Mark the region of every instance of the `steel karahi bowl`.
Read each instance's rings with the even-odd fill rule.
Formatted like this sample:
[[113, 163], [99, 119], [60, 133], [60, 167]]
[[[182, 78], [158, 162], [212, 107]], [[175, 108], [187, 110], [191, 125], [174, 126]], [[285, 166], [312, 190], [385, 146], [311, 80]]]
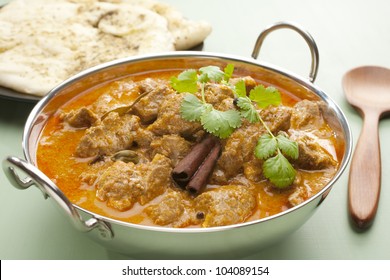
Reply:
[[[108, 249], [141, 258], [148, 256], [174, 258], [225, 258], [234, 251], [236, 256], [243, 252], [248, 253], [258, 251], [290, 234], [303, 225], [321, 204], [343, 172], [350, 158], [352, 142], [351, 133], [347, 120], [342, 112], [332, 99], [314, 84], [318, 66], [318, 52], [314, 41], [310, 35], [295, 24], [284, 22], [273, 25], [263, 31], [259, 36], [251, 58], [212, 53], [188, 51], [133, 57], [114, 61], [97, 66], [82, 72], [67, 80], [55, 88], [34, 107], [26, 123], [22, 141], [25, 160], [10, 156], [3, 160], [3, 169], [11, 183], [17, 188], [25, 189], [33, 185], [39, 188], [46, 197], [50, 197], [65, 213], [77, 229], [87, 234]], [[276, 215], [259, 220], [234, 225], [210, 228], [186, 228], [182, 229], [148, 226], [126, 223], [93, 213], [73, 204], [69, 200], [48, 177], [36, 167], [36, 156], [37, 140], [46, 121], [63, 103], [89, 88], [108, 81], [133, 74], [156, 70], [197, 68], [207, 65], [223, 66], [232, 63], [243, 72], [257, 79], [262, 80], [291, 91], [299, 97], [322, 100], [328, 107], [326, 119], [345, 146], [339, 168], [335, 175], [321, 191], [303, 203]], [[311, 50], [312, 62], [309, 78], [302, 78], [283, 69], [256, 61], [263, 39], [271, 32], [280, 28], [288, 28], [298, 32], [307, 42]]]

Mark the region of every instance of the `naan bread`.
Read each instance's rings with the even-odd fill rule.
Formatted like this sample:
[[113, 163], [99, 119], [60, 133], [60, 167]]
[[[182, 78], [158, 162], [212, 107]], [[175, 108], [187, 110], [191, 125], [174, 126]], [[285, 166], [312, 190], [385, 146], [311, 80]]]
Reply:
[[162, 16], [168, 21], [168, 27], [170, 31], [174, 37], [176, 50], [185, 50], [194, 47], [200, 43], [210, 34], [211, 30], [209, 23], [202, 21], [193, 21], [186, 18], [178, 11], [171, 6], [164, 3], [150, 0], [110, 0], [113, 2], [124, 2], [136, 5], [142, 6], [153, 11]]
[[43, 96], [55, 86], [66, 79], [80, 71], [98, 64], [119, 58], [142, 54], [187, 49], [199, 44], [208, 36], [211, 31], [210, 25], [201, 21], [191, 21], [185, 18], [176, 10], [168, 5], [154, 1], [128, 0], [109, 0], [103, 1], [89, 0], [14, 0], [0, 10], [0, 85], [25, 93]]

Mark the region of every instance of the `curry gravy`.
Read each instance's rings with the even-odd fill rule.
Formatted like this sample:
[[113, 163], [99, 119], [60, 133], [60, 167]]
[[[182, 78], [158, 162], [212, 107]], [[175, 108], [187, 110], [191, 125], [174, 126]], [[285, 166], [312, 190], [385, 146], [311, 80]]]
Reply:
[[[215, 171], [203, 193], [195, 197], [169, 182], [167, 186], [156, 185], [159, 189], [149, 193], [142, 199], [134, 198], [120, 190], [110, 188], [110, 182], [117, 182], [113, 177], [115, 173], [124, 178], [126, 173], [132, 182], [136, 180], [140, 187], [132, 187], [125, 185], [125, 189], [144, 192], [144, 184], [152, 179], [150, 173], [163, 174], [171, 170], [174, 161], [164, 156], [159, 156], [163, 146], [160, 142], [170, 136], [183, 138], [183, 143], [191, 147], [203, 133], [195, 127], [196, 137], [187, 137], [179, 131], [168, 132], [172, 128], [160, 127], [156, 128], [156, 120], [143, 123], [141, 119], [129, 131], [139, 129], [145, 134], [136, 135], [129, 148], [140, 154], [139, 163], [113, 163], [109, 146], [105, 151], [102, 159], [97, 159], [96, 154], [80, 152], [83, 141], [95, 149], [93, 142], [85, 140], [86, 134], [90, 133], [92, 138], [96, 136], [90, 131], [102, 123], [100, 119], [104, 113], [117, 107], [131, 104], [140, 94], [140, 88], [150, 86], [141, 83], [147, 79], [158, 81], [168, 81], [171, 76], [178, 75], [179, 71], [147, 72], [146, 73], [108, 82], [87, 90], [61, 106], [48, 120], [40, 136], [36, 154], [38, 167], [61, 189], [71, 202], [87, 210], [113, 219], [136, 224], [178, 227], [218, 226], [260, 219], [279, 213], [301, 203], [321, 190], [333, 176], [337, 170], [344, 147], [339, 145], [334, 134], [328, 125], [319, 114], [320, 121], [312, 120], [320, 126], [315, 127], [305, 124], [299, 127], [304, 120], [300, 120], [296, 110], [304, 108], [302, 100], [291, 93], [279, 88], [282, 95], [282, 106], [290, 116], [288, 122], [297, 122], [288, 125], [287, 132], [307, 146], [302, 149], [306, 158], [293, 164], [298, 174], [292, 186], [282, 189], [275, 188], [261, 174], [256, 175], [255, 171], [259, 170], [259, 162], [254, 159], [251, 152], [245, 152], [247, 158], [236, 170], [228, 171], [228, 165], [237, 163], [225, 163], [221, 161], [229, 156], [223, 153], [234, 153], [228, 138], [222, 141], [222, 154]], [[99, 120], [86, 126], [76, 127], [66, 120], [72, 110], [77, 113], [82, 108], [88, 108]], [[240, 205], [221, 206], [218, 197], [231, 201], [248, 200]], [[233, 221], [228, 220], [218, 211], [224, 211], [222, 207], [228, 207], [229, 216], [238, 217]], [[166, 205], [167, 209], [177, 209], [177, 216], [171, 213], [168, 217], [163, 214], [165, 208], [158, 205]], [[171, 93], [172, 89], [166, 89], [166, 98], [177, 98], [178, 93]], [[144, 143], [137, 139], [143, 135], [150, 142]], [[166, 99], [155, 105], [165, 106]], [[131, 114], [127, 114], [128, 121], [134, 121]], [[316, 101], [309, 107], [317, 108]], [[114, 116], [122, 121], [124, 116]], [[241, 137], [238, 130], [237, 135], [237, 140]], [[172, 180], [168, 177], [158, 180]], [[279, 114], [278, 110], [269, 113]], [[113, 173], [105, 174], [111, 169]], [[313, 161], [312, 165], [304, 164]], [[265, 85], [263, 81], [255, 81]], [[222, 193], [222, 189], [226, 189], [226, 193]], [[145, 179], [141, 176], [150, 176]], [[242, 209], [240, 213], [234, 212]]]

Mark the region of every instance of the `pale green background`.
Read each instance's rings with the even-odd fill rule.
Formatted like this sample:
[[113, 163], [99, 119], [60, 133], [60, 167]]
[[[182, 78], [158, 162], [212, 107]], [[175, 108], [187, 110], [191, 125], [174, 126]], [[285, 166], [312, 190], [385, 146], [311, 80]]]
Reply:
[[[333, 98], [343, 109], [351, 125], [355, 144], [358, 137], [362, 122], [359, 116], [345, 101], [341, 84], [342, 75], [349, 69], [361, 65], [370, 64], [390, 67], [390, 0], [329, 0], [325, 1], [313, 0], [243, 0], [239, 1], [221, 0], [202, 0], [192, 1], [164, 0], [175, 6], [190, 19], [205, 19], [213, 25], [213, 32], [204, 43], [203, 50], [246, 56], [250, 56], [254, 43], [259, 32], [268, 25], [278, 21], [287, 20], [296, 22], [305, 27], [316, 40], [320, 53], [320, 69], [315, 83]], [[278, 244], [245, 258], [254, 259], [390, 259], [390, 172], [390, 120], [384, 119], [379, 126], [382, 146], [382, 188], [378, 214], [373, 227], [363, 233], [358, 233], [350, 227], [347, 212], [347, 180], [349, 167], [334, 187], [328, 197], [311, 219], [296, 232]], [[0, 259], [91, 259], [126, 258], [126, 256], [108, 252], [85, 235], [76, 231], [49, 201], [45, 201], [39, 191], [34, 188], [24, 191], [15, 190], [6, 179], [4, 174], [0, 171]], [[280, 66], [295, 72], [304, 77], [308, 75], [310, 60], [309, 52], [303, 40], [291, 31], [279, 30], [267, 39], [260, 55], [260, 59]], [[0, 99], [0, 160], [9, 155], [22, 156], [21, 140], [24, 123], [33, 105], [4, 99]]]

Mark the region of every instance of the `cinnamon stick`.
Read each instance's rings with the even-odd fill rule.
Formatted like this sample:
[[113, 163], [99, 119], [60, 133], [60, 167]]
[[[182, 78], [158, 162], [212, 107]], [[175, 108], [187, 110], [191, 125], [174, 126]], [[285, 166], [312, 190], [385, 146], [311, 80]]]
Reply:
[[206, 158], [191, 179], [188, 184], [186, 188], [190, 193], [194, 194], [198, 194], [206, 185], [212, 173], [220, 154], [221, 150], [221, 146], [219, 142], [217, 142], [212, 149]]
[[179, 162], [172, 172], [172, 177], [175, 182], [182, 188], [186, 187], [190, 180], [197, 171], [204, 161], [212, 149], [218, 141], [214, 136], [208, 134], [205, 138], [194, 146], [190, 152]]

